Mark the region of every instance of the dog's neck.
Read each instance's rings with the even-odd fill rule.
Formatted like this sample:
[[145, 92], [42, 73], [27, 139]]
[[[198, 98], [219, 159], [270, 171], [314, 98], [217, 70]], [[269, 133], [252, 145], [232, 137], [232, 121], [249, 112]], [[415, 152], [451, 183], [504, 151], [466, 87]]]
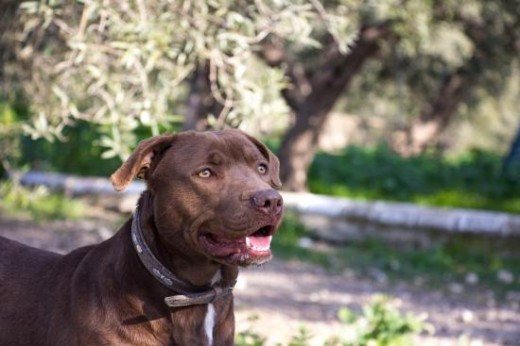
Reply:
[[[182, 251], [182, 249], [170, 249], [161, 238], [161, 232], [155, 222], [153, 215], [153, 197], [150, 192], [145, 191], [138, 202], [139, 208], [140, 227], [144, 240], [155, 258], [178, 279], [190, 287], [190, 291], [200, 291], [211, 287], [218, 283], [224, 287], [233, 287], [238, 274], [238, 268], [224, 265], [213, 261], [201, 254], [194, 253], [193, 251]], [[182, 290], [178, 293], [183, 293]]]

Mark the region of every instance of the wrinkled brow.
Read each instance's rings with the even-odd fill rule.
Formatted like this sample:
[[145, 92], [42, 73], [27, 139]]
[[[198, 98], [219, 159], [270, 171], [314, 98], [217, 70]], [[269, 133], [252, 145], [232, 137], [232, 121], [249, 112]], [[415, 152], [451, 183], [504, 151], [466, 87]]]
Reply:
[[224, 160], [223, 155], [219, 152], [213, 151], [208, 155], [207, 160], [210, 163], [216, 165], [221, 165]]
[[261, 153], [255, 148], [248, 146], [243, 148], [243, 156], [246, 161], [246, 162], [251, 163], [259, 161], [264, 161], [265, 159]]
[[208, 154], [206, 158], [206, 162], [210, 164], [217, 165], [228, 163], [235, 160], [239, 162], [240, 161], [248, 163], [253, 163], [258, 161], [265, 160], [263, 156], [256, 148], [246, 146], [239, 149], [241, 150], [234, 150], [231, 155], [227, 155], [219, 151], [213, 151]]

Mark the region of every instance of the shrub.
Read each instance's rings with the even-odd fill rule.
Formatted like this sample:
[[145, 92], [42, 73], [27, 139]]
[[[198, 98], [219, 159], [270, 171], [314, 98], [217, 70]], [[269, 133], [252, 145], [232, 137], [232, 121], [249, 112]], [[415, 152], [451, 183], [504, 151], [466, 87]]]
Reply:
[[[364, 306], [361, 314], [357, 314], [346, 308], [340, 309], [338, 316], [345, 326], [347, 337], [343, 336], [343, 341], [337, 345], [348, 346], [405, 346], [414, 344], [413, 336], [421, 332], [425, 327], [424, 318], [412, 315], [405, 315], [391, 305], [388, 298], [384, 296], [376, 296], [372, 303]], [[329, 341], [329, 346], [334, 344]]]
[[392, 152], [387, 147], [365, 148], [350, 146], [338, 155], [324, 154], [317, 155], [309, 173], [309, 187], [312, 192], [368, 200], [376, 199], [411, 202], [429, 205], [495, 210], [511, 212], [520, 212], [520, 180], [511, 173], [502, 174], [502, 160], [498, 155], [475, 150], [458, 157], [450, 159], [427, 153], [416, 157], [404, 158]]
[[77, 219], [83, 216], [81, 211], [85, 209], [80, 201], [71, 199], [59, 194], [50, 193], [45, 187], [41, 186], [33, 189], [29, 189], [11, 181], [5, 181], [0, 183], [0, 197], [3, 202], [0, 207], [0, 211], [14, 215], [30, 215], [31, 219], [36, 220], [67, 219]]
[[[413, 345], [413, 337], [425, 330], [427, 326], [424, 321], [425, 318], [407, 314], [403, 314], [391, 304], [388, 298], [384, 296], [376, 296], [372, 302], [364, 306], [361, 313], [356, 313], [347, 308], [341, 308], [338, 313], [338, 317], [344, 326], [344, 334], [332, 337], [325, 342], [323, 346], [404, 346]], [[267, 339], [255, 332], [249, 330], [238, 333], [235, 341], [237, 346], [263, 346]], [[311, 335], [307, 328], [301, 326], [297, 334], [292, 337], [286, 346], [310, 346]]]

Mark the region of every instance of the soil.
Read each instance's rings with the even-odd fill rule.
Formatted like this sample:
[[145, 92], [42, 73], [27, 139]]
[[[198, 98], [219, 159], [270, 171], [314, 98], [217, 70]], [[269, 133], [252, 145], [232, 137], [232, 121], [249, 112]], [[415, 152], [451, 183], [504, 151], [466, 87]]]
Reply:
[[[332, 336], [341, 336], [350, 330], [338, 321], [337, 312], [342, 307], [348, 307], [358, 312], [362, 305], [371, 301], [376, 294], [385, 294], [404, 313], [424, 316], [430, 327], [416, 339], [416, 345], [520, 345], [520, 292], [511, 292], [503, 298], [498, 299], [493, 291], [477, 290], [465, 290], [464, 286], [443, 288], [436, 291], [419, 289], [411, 283], [389, 283], [384, 280], [361, 277], [348, 270], [340, 274], [332, 274], [317, 266], [293, 261], [281, 261], [276, 259], [260, 267], [242, 269], [235, 292], [237, 332], [246, 331], [266, 337], [266, 345], [286, 344], [303, 326], [311, 334], [310, 345], [319, 345]], [[80, 246], [99, 242], [111, 236], [116, 228], [114, 224], [121, 224], [123, 219], [117, 213], [99, 214], [96, 218], [78, 221], [42, 222], [10, 218], [0, 215], [0, 235], [40, 248], [63, 253]]]

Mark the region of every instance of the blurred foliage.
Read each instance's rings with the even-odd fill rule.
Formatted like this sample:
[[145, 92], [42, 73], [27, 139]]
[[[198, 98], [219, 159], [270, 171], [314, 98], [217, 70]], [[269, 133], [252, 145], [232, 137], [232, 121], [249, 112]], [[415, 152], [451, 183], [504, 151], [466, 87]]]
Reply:
[[12, 169], [10, 162], [20, 160], [22, 155], [20, 141], [21, 143], [21, 138], [20, 134], [22, 123], [20, 118], [21, 111], [16, 109], [13, 103], [2, 102], [0, 99], [0, 178], [6, 177], [6, 170]]
[[[287, 86], [282, 72], [259, 62], [255, 57], [262, 41], [271, 34], [281, 37], [295, 45], [319, 47], [315, 32], [329, 31], [342, 47], [352, 40], [355, 30], [349, 27], [347, 17], [342, 15], [345, 10], [327, 12], [319, 1], [283, 1], [260, 0], [250, 3], [241, 1], [132, 1], [79, 1], [44, 0], [23, 2], [18, 10], [18, 16], [7, 36], [8, 46], [15, 53], [4, 72], [10, 85], [18, 83], [24, 94], [30, 96], [30, 113], [34, 115], [31, 120], [22, 124], [23, 130], [34, 138], [65, 139], [64, 129], [79, 121], [91, 122], [102, 135], [97, 143], [104, 148], [103, 157], [126, 157], [136, 140], [134, 131], [141, 126], [149, 127], [152, 135], [160, 134], [162, 127], [171, 131], [171, 124], [181, 121], [187, 91], [183, 83], [198, 66], [209, 64], [212, 96], [223, 106], [222, 114], [213, 115], [211, 123], [218, 128], [229, 122], [236, 123], [238, 119], [269, 116], [274, 119], [289, 112], [281, 98], [280, 90]], [[344, 8], [353, 1], [337, 2], [336, 9]]]
[[310, 171], [309, 182], [311, 192], [369, 200], [377, 199], [413, 202], [428, 205], [485, 209], [520, 213], [520, 181], [515, 173], [502, 174], [502, 160], [498, 155], [477, 150], [452, 158], [445, 158], [432, 153], [426, 153], [416, 157], [404, 158], [391, 151], [386, 147], [364, 148], [349, 146], [339, 155], [325, 154], [318, 154]]
[[[72, 126], [64, 127], [63, 132], [64, 137], [63, 141], [49, 141], [43, 138], [35, 139], [22, 135], [15, 129], [20, 129], [21, 125], [30, 117], [27, 107], [19, 102], [5, 103], [0, 102], [0, 131], [5, 131], [6, 135], [0, 138], [0, 158], [2, 162], [0, 169], [29, 168], [36, 170], [55, 171], [86, 176], [108, 176], [118, 168], [121, 162], [118, 158], [103, 159], [102, 155], [103, 149], [99, 142], [102, 136], [98, 130], [97, 125], [81, 120], [76, 121]], [[141, 140], [151, 135], [149, 127], [140, 126], [134, 132], [137, 140]], [[5, 173], [1, 174], [6, 177]]]
[[266, 342], [266, 338], [259, 335], [251, 330], [251, 326], [258, 323], [259, 316], [255, 314], [248, 316], [247, 321], [247, 326], [246, 330], [242, 330], [236, 333], [235, 338], [235, 344], [238, 346], [262, 346]]
[[23, 187], [20, 185], [11, 181], [5, 181], [0, 183], [0, 197], [3, 201], [0, 205], [0, 212], [11, 215], [30, 217], [30, 219], [36, 221], [62, 219], [72, 220], [81, 218], [83, 215], [84, 206], [82, 202], [59, 194], [51, 193], [43, 186], [32, 189]]
[[312, 336], [308, 329], [304, 326], [300, 326], [298, 330], [298, 334], [294, 335], [291, 339], [288, 344], [288, 346], [304, 346], [309, 345], [310, 340]]
[[[269, 67], [257, 54], [268, 40], [280, 41], [289, 61], [301, 62], [308, 78], [334, 44], [346, 53], [360, 28], [375, 23], [390, 23], [392, 34], [381, 45], [377, 58], [368, 62], [337, 107], [365, 115], [392, 118], [396, 125], [387, 132], [405, 128], [425, 109], [447, 76], [461, 68], [478, 77], [474, 92], [458, 110], [461, 120], [489, 134], [492, 140], [466, 132], [450, 136], [447, 144], [473, 137], [472, 144], [479, 143], [489, 148], [504, 150], [509, 133], [519, 120], [516, 108], [520, 76], [517, 51], [511, 44], [517, 41], [517, 32], [511, 29], [519, 22], [519, 2], [473, 0], [462, 3], [454, 1], [368, 1], [350, 0], [328, 1], [189, 1], [86, 1], [43, 0], [23, 2], [9, 30], [1, 36], [9, 58], [1, 65], [3, 94], [0, 104], [0, 158], [5, 169], [14, 164], [84, 174], [107, 175], [116, 165], [115, 156], [126, 157], [139, 139], [162, 132], [178, 130], [186, 112], [190, 74], [199, 67], [208, 65], [212, 95], [222, 107], [222, 114], [207, 115], [213, 127], [239, 126], [254, 133], [268, 124], [276, 127], [278, 136], [284, 127], [291, 126], [282, 90], [294, 88], [282, 67]], [[392, 175], [351, 179], [353, 173], [333, 178], [315, 175], [310, 187], [314, 191], [356, 197], [404, 200], [437, 205], [452, 205], [517, 211], [520, 203], [513, 197], [492, 204], [491, 198], [503, 196], [497, 190], [507, 190], [512, 183], [496, 180], [472, 186], [473, 179], [459, 178], [460, 187], [444, 176], [440, 181], [449, 183], [445, 189], [438, 188], [430, 173], [417, 173], [413, 163], [402, 165], [408, 171], [399, 175], [396, 168], [403, 163], [396, 159], [387, 170]], [[23, 131], [35, 138], [61, 141], [49, 144], [39, 140], [33, 143], [17, 135]], [[349, 157], [337, 164], [343, 167], [350, 166]], [[316, 164], [334, 165], [319, 157]], [[473, 169], [489, 169], [487, 165], [478, 163]], [[433, 169], [420, 159], [426, 171]], [[98, 157], [111, 158], [102, 164]], [[481, 60], [473, 65], [475, 56]], [[490, 172], [482, 172], [482, 179]]]
[[[488, 101], [490, 96], [498, 96], [518, 85], [518, 74], [512, 73], [518, 61], [513, 44], [517, 35], [512, 29], [519, 20], [517, 1], [488, 2], [477, 0], [461, 3], [449, 0], [438, 2], [392, 0], [383, 2], [350, 0], [330, 1], [206, 1], [97, 1], [40, 0], [23, 2], [9, 28], [2, 37], [8, 58], [2, 65], [4, 98], [8, 105], [24, 97], [26, 115], [13, 122], [5, 109], [0, 123], [1, 157], [19, 156], [19, 133], [23, 130], [33, 138], [58, 139], [62, 141], [87, 128], [100, 134], [92, 136], [92, 144], [104, 148], [91, 153], [107, 158], [127, 156], [144, 128], [150, 134], [177, 130], [186, 112], [189, 89], [188, 81], [193, 71], [208, 65], [212, 96], [222, 107], [222, 114], [209, 114], [209, 123], [217, 128], [229, 125], [242, 127], [253, 133], [269, 124], [279, 129], [290, 125], [288, 108], [281, 91], [292, 87], [283, 67], [268, 66], [257, 54], [267, 41], [280, 41], [288, 61], [298, 61], [308, 68], [306, 74], [312, 75], [312, 67], [324, 61], [332, 40], [341, 52], [346, 52], [362, 26], [385, 22], [391, 24], [392, 35], [382, 43], [377, 59], [371, 61], [355, 81], [340, 106], [352, 111], [394, 118], [398, 129], [405, 127], [426, 108], [446, 76], [461, 68], [479, 76], [477, 89], [459, 112], [472, 122], [480, 114], [490, 114], [485, 120], [510, 111], [509, 103]], [[513, 92], [507, 99], [516, 100], [519, 92]], [[511, 75], [517, 79], [503, 83]], [[473, 64], [475, 56], [479, 58], [478, 65]]]
[[235, 338], [235, 345], [240, 346], [261, 346], [265, 344], [266, 338], [261, 336], [257, 333], [256, 333], [249, 330], [245, 331], [238, 332]]
[[468, 1], [464, 2], [448, 1], [410, 1], [410, 10], [395, 4], [379, 15], [388, 18], [390, 13], [410, 12], [409, 16], [396, 18], [393, 27], [398, 39], [382, 41], [379, 57], [368, 62], [362, 74], [356, 76], [346, 98], [335, 107], [339, 111], [371, 117], [382, 117], [389, 122], [386, 138], [389, 142], [396, 141], [395, 132], [406, 132], [422, 114], [427, 114], [433, 107], [440, 88], [451, 76], [462, 76], [465, 87], [461, 97], [453, 99], [457, 104], [455, 116], [444, 115], [443, 126], [448, 126], [446, 134], [439, 140], [446, 149], [467, 150], [470, 146], [505, 152], [515, 129], [518, 125], [519, 118], [516, 103], [519, 96], [519, 65], [518, 26], [520, 22], [520, 1]]
[[424, 322], [425, 316], [416, 316], [409, 314], [402, 314], [392, 303], [388, 297], [382, 296], [375, 296], [370, 304], [364, 306], [361, 313], [359, 314], [347, 308], [342, 308], [338, 313], [339, 319], [350, 329], [344, 333], [349, 336], [342, 338], [346, 341], [332, 342], [327, 345], [350, 346], [400, 346], [415, 345], [416, 343], [413, 336], [419, 334], [424, 330], [426, 326]]
[[[64, 141], [48, 141], [42, 138], [34, 140], [28, 137], [24, 136], [21, 141], [21, 150], [22, 154], [19, 160], [15, 162], [20, 166], [29, 166], [34, 170], [53, 171], [74, 174], [84, 176], [103, 176], [108, 177], [120, 166], [121, 161], [118, 157], [107, 158], [103, 158], [103, 148], [99, 143], [102, 135], [98, 132], [94, 124], [80, 120], [73, 125], [65, 128], [62, 133], [64, 136]], [[133, 131], [137, 141], [150, 137], [150, 128], [141, 126]]]

